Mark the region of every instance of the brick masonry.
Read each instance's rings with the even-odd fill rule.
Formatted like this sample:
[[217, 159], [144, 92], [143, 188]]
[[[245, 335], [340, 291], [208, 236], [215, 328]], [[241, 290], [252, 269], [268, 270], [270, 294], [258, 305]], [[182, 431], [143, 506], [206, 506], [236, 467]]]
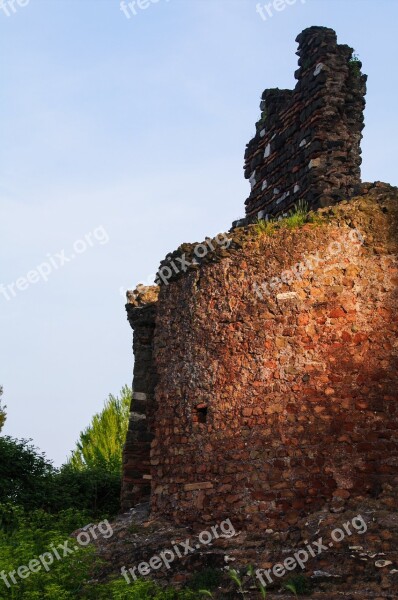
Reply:
[[[151, 499], [153, 514], [166, 516], [178, 523], [216, 522], [227, 515], [250, 530], [293, 527], [303, 515], [329, 505], [335, 509], [360, 496], [377, 497], [387, 485], [398, 485], [397, 352], [397, 291], [398, 189], [380, 185], [363, 187], [361, 197], [318, 211], [322, 222], [291, 230], [281, 224], [273, 235], [259, 234], [254, 225], [231, 231], [231, 245], [226, 253], [214, 244], [215, 253], [200, 265], [193, 265], [167, 285], [161, 286], [158, 303], [149, 302], [148, 309], [156, 313], [147, 375], [136, 365], [134, 384], [145, 379], [144, 390], [154, 390], [156, 412], [149, 411], [145, 440], [151, 439]], [[141, 466], [142, 449], [138, 441], [127, 449], [134, 454], [125, 463], [135, 466], [123, 489], [139, 485], [139, 470], [148, 474], [148, 446]], [[133, 303], [127, 306], [136, 334], [138, 317], [147, 309]], [[136, 343], [136, 362], [142, 365], [140, 351], [148, 347]], [[135, 421], [129, 436], [140, 435]], [[149, 379], [156, 368], [156, 388]]]
[[135, 358], [133, 388], [133, 394], [128, 432], [123, 454], [122, 509], [125, 511], [150, 494], [151, 480], [150, 469], [150, 445], [153, 438], [153, 421], [155, 414], [154, 390], [157, 382], [156, 370], [153, 361], [153, 340], [155, 325], [156, 305], [158, 290], [155, 286], [154, 288], [138, 288], [135, 293], [128, 293], [129, 304], [127, 306], [128, 318], [131, 326], [134, 331], [134, 342], [133, 347]]
[[250, 181], [252, 188], [250, 196], [246, 201], [246, 221], [286, 214], [299, 203], [305, 203], [311, 208], [332, 204], [357, 192], [360, 181], [361, 150], [360, 145], [364, 123], [363, 111], [365, 106], [366, 76], [361, 73], [362, 64], [353, 55], [353, 49], [348, 46], [337, 44], [337, 34], [331, 29], [320, 27], [312, 27], [303, 31], [297, 39], [298, 44], [299, 68], [294, 75], [298, 81], [294, 90], [268, 89], [264, 91], [261, 104], [262, 116], [256, 127], [256, 134], [247, 147], [245, 157], [245, 177]]

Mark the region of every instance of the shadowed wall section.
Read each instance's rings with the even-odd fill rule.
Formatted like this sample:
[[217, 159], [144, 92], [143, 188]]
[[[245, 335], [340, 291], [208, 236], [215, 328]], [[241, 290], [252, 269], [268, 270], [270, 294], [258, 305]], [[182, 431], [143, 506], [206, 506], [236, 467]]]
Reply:
[[155, 412], [154, 391], [157, 379], [156, 372], [153, 362], [153, 344], [158, 288], [140, 288], [134, 293], [128, 293], [128, 304], [126, 305], [129, 323], [134, 331], [134, 341], [133, 348], [135, 357], [133, 387], [133, 394], [127, 438], [123, 451], [123, 474], [121, 504], [123, 510], [127, 510], [140, 501], [149, 497], [151, 484], [150, 465], [150, 445], [153, 438], [153, 423]]

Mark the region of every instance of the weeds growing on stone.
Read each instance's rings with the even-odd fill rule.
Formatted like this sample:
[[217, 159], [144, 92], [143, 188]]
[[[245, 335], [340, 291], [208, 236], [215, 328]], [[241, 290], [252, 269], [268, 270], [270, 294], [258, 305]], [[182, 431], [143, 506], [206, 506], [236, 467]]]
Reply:
[[286, 590], [291, 592], [296, 596], [294, 597], [298, 598], [298, 596], [296, 588], [294, 584], [292, 583], [288, 583], [284, 585], [284, 586]]
[[229, 571], [229, 575], [232, 581], [238, 586], [238, 590], [241, 595], [244, 596], [243, 583], [239, 576], [238, 572], [235, 570], [233, 569]]
[[294, 593], [297, 597], [301, 595], [308, 595], [313, 592], [313, 588], [311, 580], [307, 577], [301, 574], [298, 574], [291, 577], [286, 583], [285, 588]]
[[271, 221], [263, 220], [258, 220], [255, 224], [254, 228], [257, 235], [261, 235], [265, 234], [270, 236], [274, 234], [275, 230], [275, 222]]
[[[260, 584], [255, 577], [255, 572], [253, 567], [249, 565], [245, 572], [240, 572], [235, 569], [228, 570], [228, 575], [231, 580], [237, 587], [237, 594], [244, 598], [256, 587], [259, 592], [261, 600], [266, 600], [268, 596], [266, 587]], [[283, 584], [283, 589], [291, 593], [297, 598], [302, 595], [312, 594], [313, 589], [311, 583], [307, 577], [299, 574], [292, 577]], [[211, 591], [207, 589], [200, 589], [199, 592], [202, 596], [215, 599], [215, 597]]]
[[307, 217], [309, 212], [308, 205], [305, 201], [299, 200], [294, 209], [290, 213], [287, 217], [280, 222], [282, 226], [289, 229], [293, 229], [299, 227], [303, 225], [308, 221]]
[[[250, 564], [246, 572], [241, 576], [237, 570], [233, 569], [228, 571], [229, 578], [236, 584], [237, 588], [237, 592], [244, 598], [248, 592], [247, 587], [253, 588], [253, 582], [260, 593], [260, 597], [264, 600], [266, 600], [267, 594], [266, 588], [261, 584], [255, 581], [254, 573], [254, 569]], [[199, 590], [199, 593], [210, 598], [214, 598], [213, 594], [208, 590]]]
[[222, 578], [222, 573], [220, 569], [218, 569], [209, 567], [197, 573], [192, 577], [188, 583], [188, 587], [193, 590], [212, 590], [216, 588], [221, 582]]
[[286, 217], [271, 220], [259, 219], [255, 224], [255, 232], [259, 235], [265, 234], [266, 235], [273, 235], [277, 229], [283, 228], [292, 229], [298, 228], [308, 222], [315, 222], [315, 218], [313, 215], [309, 216], [308, 204], [302, 200], [299, 201]]
[[355, 52], [349, 62], [349, 67], [351, 71], [351, 72], [354, 76], [359, 77], [362, 75], [361, 69], [362, 67], [362, 63], [359, 57]]

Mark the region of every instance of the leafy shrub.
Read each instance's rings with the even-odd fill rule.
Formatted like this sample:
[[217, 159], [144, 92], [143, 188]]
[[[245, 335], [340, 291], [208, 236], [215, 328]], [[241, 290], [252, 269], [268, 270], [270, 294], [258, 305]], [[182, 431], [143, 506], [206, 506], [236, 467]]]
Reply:
[[165, 589], [159, 586], [154, 582], [146, 580], [137, 580], [131, 584], [127, 584], [124, 579], [119, 579], [107, 584], [86, 589], [84, 598], [96, 600], [195, 600], [201, 597], [193, 591], [188, 589], [184, 590], [176, 590], [172, 588]]
[[58, 470], [27, 440], [17, 440], [7, 436], [0, 438], [0, 503], [21, 506], [29, 512], [41, 508], [51, 513], [56, 513], [70, 508], [78, 510], [85, 510], [94, 518], [98, 518], [115, 515], [119, 510], [119, 503], [121, 484], [121, 474], [107, 471], [103, 468], [89, 468], [79, 471], [68, 465]]
[[118, 513], [120, 508], [121, 474], [113, 473], [101, 468], [92, 468], [78, 471], [69, 465], [66, 465], [57, 473], [53, 477], [50, 491], [51, 501], [48, 508], [53, 512], [68, 508], [85, 510], [95, 518], [111, 517]]
[[0, 503], [11, 503], [24, 506], [28, 511], [47, 506], [49, 498], [48, 494], [55, 471], [50, 461], [33, 446], [29, 440], [16, 440], [8, 436], [0, 437]]
[[[40, 510], [27, 513], [21, 508], [14, 508], [12, 531], [0, 529], [0, 566], [10, 586], [9, 588], [3, 578], [0, 579], [0, 599], [5, 600], [60, 600], [74, 600], [83, 589], [95, 570], [97, 562], [93, 547], [79, 547], [70, 539], [69, 548], [75, 548], [74, 552], [65, 557], [60, 550], [60, 561], [54, 557], [54, 561], [47, 572], [42, 565], [36, 572], [32, 572], [23, 579], [14, 574], [17, 584], [13, 584], [8, 574], [15, 571], [21, 566], [28, 566], [32, 560], [47, 552], [52, 552], [52, 544], [56, 547], [68, 540], [71, 529], [87, 524], [87, 517], [85, 513], [74, 511], [65, 511], [57, 516], [48, 514]], [[0, 507], [0, 515], [7, 514], [10, 520], [10, 505]]]
[[[194, 600], [199, 597], [193, 590], [176, 590], [172, 588], [164, 589], [150, 580], [138, 580], [128, 585], [123, 578], [100, 585], [96, 580], [101, 564], [95, 554], [95, 548], [91, 545], [84, 547], [77, 545], [74, 539], [70, 537], [70, 532], [87, 525], [88, 517], [87, 512], [70, 509], [61, 512], [57, 515], [40, 510], [28, 512], [21, 508], [8, 504], [0, 506], [0, 573], [4, 574], [11, 587], [0, 576], [0, 600], [185, 600]], [[31, 572], [25, 580], [14, 574], [18, 584], [14, 585], [8, 574], [15, 571], [21, 566], [28, 566], [32, 560], [47, 552], [53, 552], [53, 548], [64, 544], [68, 540], [68, 548], [74, 549], [73, 553], [63, 557], [63, 550], [58, 548], [61, 560], [54, 559], [47, 572], [43, 567], [36, 572]]]

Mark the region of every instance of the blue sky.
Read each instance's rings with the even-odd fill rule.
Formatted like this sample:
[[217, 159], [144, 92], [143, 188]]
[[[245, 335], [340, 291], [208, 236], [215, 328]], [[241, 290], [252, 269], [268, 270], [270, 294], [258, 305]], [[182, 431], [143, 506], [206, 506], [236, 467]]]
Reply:
[[160, 0], [125, 16], [118, 0], [23, 0], [13, 13], [5, 0], [0, 15], [0, 36], [2, 95], [0, 117], [1, 150], [0, 171], [0, 233], [1, 261], [0, 282], [7, 287], [45, 262], [53, 265], [46, 278], [0, 298], [1, 349], [0, 378], [8, 408], [6, 435], [31, 438], [57, 464], [61, 464], [95, 411], [100, 410], [109, 392], [115, 393], [132, 379], [132, 337], [126, 318], [121, 290], [149, 280], [164, 255], [185, 241], [195, 242], [229, 228], [233, 220], [243, 215], [249, 184], [243, 178], [243, 154], [259, 115], [260, 94], [267, 87], [293, 87], [297, 63], [295, 38], [302, 29], [315, 24], [335, 28], [340, 42], [354, 46], [369, 77], [363, 149], [363, 179], [398, 183], [396, 163], [398, 132], [396, 97], [398, 92], [397, 37], [398, 3], [394, 0], [300, 0], [264, 21], [256, 11], [256, 0]]

